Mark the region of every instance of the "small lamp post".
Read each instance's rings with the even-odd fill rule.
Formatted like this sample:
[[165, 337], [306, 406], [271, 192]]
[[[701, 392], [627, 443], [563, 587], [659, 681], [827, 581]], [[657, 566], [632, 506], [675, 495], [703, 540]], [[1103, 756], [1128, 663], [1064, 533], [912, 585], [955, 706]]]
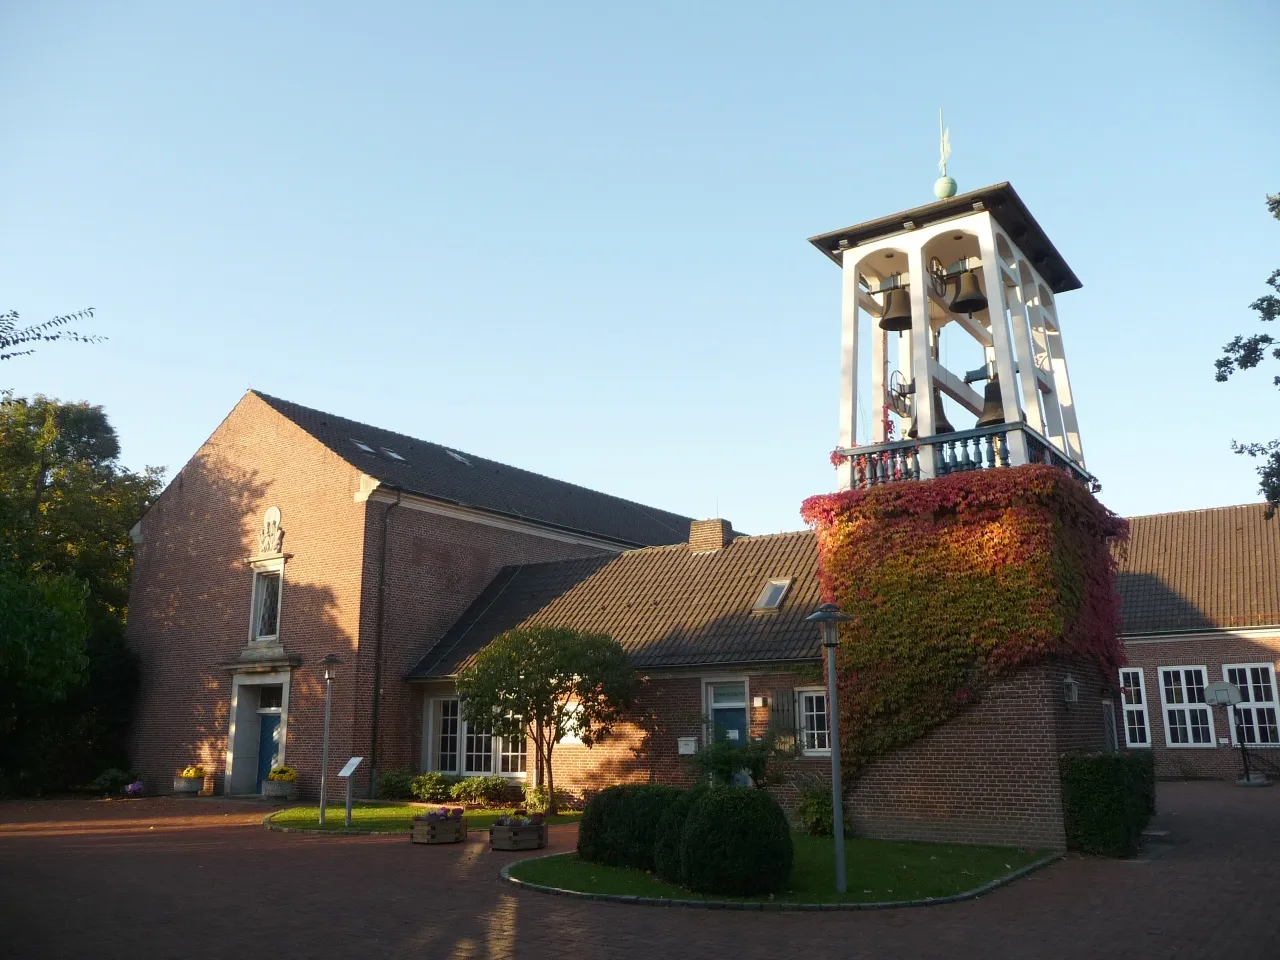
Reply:
[[839, 623], [851, 620], [849, 616], [842, 614], [836, 604], [828, 603], [822, 605], [815, 613], [806, 618], [807, 622], [819, 623], [821, 638], [827, 661], [827, 701], [829, 720], [829, 734], [831, 749], [833, 817], [833, 832], [835, 847], [835, 876], [837, 893], [846, 893], [846, 875], [842, 792], [840, 762], [840, 745], [838, 725], [838, 710], [835, 656], [839, 643]]
[[321, 778], [320, 783], [320, 803], [318, 821], [321, 826], [325, 823], [326, 804], [327, 800], [326, 791], [326, 781], [329, 750], [329, 738], [332, 694], [332, 683], [336, 676], [336, 666], [344, 662], [338, 657], [332, 653], [325, 656], [321, 662], [324, 667], [323, 677], [326, 685], [325, 708], [323, 734]]

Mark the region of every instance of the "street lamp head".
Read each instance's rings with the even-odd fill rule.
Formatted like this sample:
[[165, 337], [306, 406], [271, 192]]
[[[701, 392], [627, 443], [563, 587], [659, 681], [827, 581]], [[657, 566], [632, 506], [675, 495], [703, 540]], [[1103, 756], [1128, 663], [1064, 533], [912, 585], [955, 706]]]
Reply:
[[819, 624], [822, 636], [822, 643], [824, 647], [837, 647], [839, 644], [838, 623], [851, 621], [853, 618], [842, 613], [835, 603], [825, 603], [816, 612], [805, 618], [807, 622], [813, 622]]
[[329, 681], [336, 678], [336, 666], [341, 664], [345, 661], [331, 653], [323, 657], [321, 661], [324, 667], [324, 680]]

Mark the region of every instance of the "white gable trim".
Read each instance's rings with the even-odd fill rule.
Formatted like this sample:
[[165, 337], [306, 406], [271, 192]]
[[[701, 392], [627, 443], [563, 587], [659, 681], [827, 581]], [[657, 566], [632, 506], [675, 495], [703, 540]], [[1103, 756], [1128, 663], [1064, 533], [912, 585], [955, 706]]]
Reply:
[[1280, 640], [1280, 625], [1257, 627], [1178, 631], [1174, 632], [1121, 635], [1122, 642], [1127, 646], [1163, 643], [1226, 640]]

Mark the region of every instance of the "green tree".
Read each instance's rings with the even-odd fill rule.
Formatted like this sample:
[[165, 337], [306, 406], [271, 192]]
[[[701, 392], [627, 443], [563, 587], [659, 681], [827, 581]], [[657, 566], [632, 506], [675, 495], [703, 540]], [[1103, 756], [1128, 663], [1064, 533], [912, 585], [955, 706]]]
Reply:
[[63, 702], [70, 690], [84, 682], [87, 666], [86, 645], [89, 629], [86, 607], [87, 587], [81, 582], [70, 576], [43, 575], [27, 576], [7, 567], [0, 569], [0, 737], [7, 737], [31, 700]]
[[[0, 739], [0, 780], [16, 790], [37, 791], [87, 782], [104, 766], [125, 766], [127, 729], [137, 682], [137, 668], [123, 640], [132, 552], [129, 532], [160, 488], [160, 471], [151, 468], [139, 474], [121, 467], [117, 435], [100, 407], [45, 398], [22, 399], [0, 393], [0, 565], [15, 610], [27, 609], [26, 623], [5, 616], [5, 630], [19, 631], [36, 622], [35, 587], [52, 599], [51, 584], [64, 584], [56, 594], [63, 624], [72, 622], [65, 606], [71, 591], [78, 591], [87, 629], [79, 650], [79, 664], [62, 688], [53, 682], [54, 674], [34, 671], [19, 679], [21, 659], [6, 660], [5, 692], [20, 688], [24, 696], [8, 699], [9, 728]], [[51, 655], [50, 663], [74, 661], [69, 642], [51, 642], [51, 650], [63, 650], [65, 657]], [[6, 652], [19, 649], [18, 632], [4, 638]]]
[[[1280, 360], [1280, 350], [1275, 337], [1264, 332], [1247, 336], [1237, 336], [1224, 346], [1222, 357], [1215, 361], [1216, 380], [1225, 383], [1234, 372], [1256, 368], [1269, 356]], [[1260, 478], [1260, 491], [1268, 506], [1267, 515], [1270, 519], [1280, 507], [1280, 438], [1267, 441], [1246, 443], [1232, 442], [1234, 452], [1263, 460], [1257, 471]], [[1276, 269], [1265, 282], [1275, 292], [1259, 297], [1249, 307], [1258, 313], [1261, 322], [1274, 322], [1280, 314], [1280, 269]], [[1280, 194], [1267, 196], [1267, 207], [1272, 216], [1280, 221]], [[1280, 374], [1273, 378], [1273, 384], [1280, 388]]]
[[11, 310], [0, 314], [0, 361], [34, 353], [34, 346], [29, 346], [25, 349], [15, 349], [29, 344], [66, 340], [87, 343], [98, 343], [102, 338], [95, 335], [83, 335], [68, 326], [74, 322], [92, 318], [95, 308], [87, 308], [76, 313], [55, 317], [42, 323], [19, 327], [20, 318], [18, 312]]
[[623, 647], [607, 636], [554, 627], [533, 627], [513, 629], [492, 640], [459, 675], [457, 689], [468, 724], [489, 725], [496, 736], [517, 739], [528, 735], [547, 775], [549, 813], [558, 813], [552, 764], [553, 749], [567, 735], [574, 735], [589, 748], [610, 731], [633, 702], [637, 678]]

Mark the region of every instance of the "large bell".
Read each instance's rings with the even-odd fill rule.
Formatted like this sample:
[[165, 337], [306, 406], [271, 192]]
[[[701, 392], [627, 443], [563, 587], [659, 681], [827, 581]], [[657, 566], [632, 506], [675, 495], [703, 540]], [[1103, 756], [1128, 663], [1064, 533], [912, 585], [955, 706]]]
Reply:
[[906, 290], [902, 288], [893, 288], [886, 292], [884, 310], [879, 320], [879, 327], [884, 330], [892, 332], [899, 332], [910, 330], [912, 326], [912, 317], [909, 296]]
[[[947, 419], [943, 405], [941, 391], [935, 387], [933, 391], [935, 422], [934, 434], [936, 435], [954, 432], [955, 428]], [[918, 418], [913, 418], [911, 426], [906, 435], [908, 439], [916, 439], [918, 435], [918, 430], [917, 426]]]
[[997, 377], [992, 377], [986, 384], [984, 391], [984, 403], [982, 412], [976, 424], [975, 429], [1005, 422], [999, 381]]
[[949, 309], [954, 313], [972, 314], [988, 308], [988, 302], [980, 287], [976, 273], [970, 269], [960, 274], [958, 281], [956, 294], [949, 305]]

